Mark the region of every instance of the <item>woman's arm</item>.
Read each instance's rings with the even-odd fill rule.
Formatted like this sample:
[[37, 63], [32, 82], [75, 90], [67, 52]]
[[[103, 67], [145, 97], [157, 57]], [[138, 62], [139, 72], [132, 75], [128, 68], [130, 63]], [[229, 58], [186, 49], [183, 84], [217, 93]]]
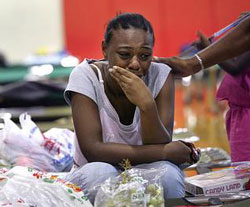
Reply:
[[203, 59], [203, 63], [205, 67], [206, 68], [218, 63], [220, 63], [226, 60], [242, 54], [250, 49], [250, 16], [244, 20], [236, 27], [233, 30], [217, 41], [198, 53], [201, 58]]
[[156, 103], [156, 107], [154, 107], [154, 111], [149, 111], [151, 110], [145, 111], [141, 111], [142, 136], [144, 140], [144, 144], [152, 144], [167, 143], [171, 142], [172, 138], [174, 118], [174, 97], [175, 99], [174, 92], [175, 94], [174, 80], [173, 75], [170, 73], [160, 92], [156, 98], [155, 103]]
[[[250, 50], [250, 15], [231, 31], [223, 37], [217, 41], [201, 51], [198, 54], [202, 60], [202, 62], [205, 68], [221, 63], [226, 60], [240, 55]], [[176, 77], [183, 77], [194, 74], [198, 72], [202, 69], [200, 64], [197, 58], [195, 56], [188, 58], [171, 57], [169, 58], [158, 58], [154, 61], [164, 63], [170, 65], [173, 69]]]
[[[136, 146], [123, 144], [109, 143], [104, 143], [102, 139], [102, 129], [99, 114], [98, 108], [95, 102], [89, 98], [83, 95], [76, 93], [72, 94], [72, 108], [73, 118], [75, 130], [81, 150], [84, 155], [89, 162], [96, 161], [100, 161], [109, 163], [114, 165], [118, 165], [124, 158], [128, 158], [133, 165], [138, 164], [157, 161], [164, 160], [168, 160], [178, 165], [184, 162], [191, 162], [190, 157], [190, 149], [181, 142], [172, 142], [168, 144], [160, 144], [150, 145]], [[177, 156], [177, 152], [179, 152]]]
[[237, 57], [230, 59], [219, 64], [220, 67], [228, 73], [234, 76], [237, 75], [249, 67], [250, 67], [250, 51], [247, 52]]
[[[245, 69], [250, 66], [250, 51], [248, 51], [239, 56], [236, 57], [225, 61], [219, 64], [220, 67], [228, 73], [234, 76], [238, 74]], [[199, 40], [196, 41], [192, 44], [197, 47], [198, 50], [201, 50], [207, 47], [211, 44], [207, 37], [200, 32], [198, 32]]]
[[168, 78], [155, 101], [149, 89], [145, 84], [139, 77], [125, 69], [118, 67], [114, 67], [111, 71], [111, 75], [117, 82], [119, 84], [129, 100], [140, 109], [141, 118], [142, 138], [143, 144], [154, 144], [167, 143], [171, 142], [171, 138], [173, 126], [174, 88], [174, 85], [172, 75]]

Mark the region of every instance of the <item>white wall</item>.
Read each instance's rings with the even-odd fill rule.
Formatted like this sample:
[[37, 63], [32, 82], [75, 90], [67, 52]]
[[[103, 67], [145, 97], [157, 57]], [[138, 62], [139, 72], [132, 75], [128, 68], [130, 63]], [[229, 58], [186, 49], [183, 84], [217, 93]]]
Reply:
[[62, 50], [64, 45], [63, 28], [63, 4], [62, 0], [0, 0], [0, 50], [5, 54], [7, 58], [10, 63], [19, 63], [23, 61], [28, 55], [36, 51], [42, 47], [46, 47], [53, 51]]

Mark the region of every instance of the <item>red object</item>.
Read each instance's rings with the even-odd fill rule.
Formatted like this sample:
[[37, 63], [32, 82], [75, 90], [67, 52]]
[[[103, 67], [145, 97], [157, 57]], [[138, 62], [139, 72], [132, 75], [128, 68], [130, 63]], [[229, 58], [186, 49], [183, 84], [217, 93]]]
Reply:
[[110, 19], [120, 12], [135, 12], [143, 14], [152, 24], [154, 28], [156, 37], [155, 55], [160, 56], [170, 56], [179, 54], [180, 47], [185, 44], [193, 41], [197, 38], [195, 33], [199, 30], [208, 36], [229, 24], [237, 19], [242, 11], [250, 10], [249, 0], [204, 0], [200, 1], [194, 0], [185, 1], [181, 0], [125, 0], [104, 0], [100, 1], [96, 0], [64, 0], [64, 17], [65, 39], [66, 49], [72, 54], [82, 59], [86, 57], [91, 58], [102, 58], [101, 45], [106, 25]]
[[246, 190], [250, 190], [250, 178], [249, 180], [245, 185]]

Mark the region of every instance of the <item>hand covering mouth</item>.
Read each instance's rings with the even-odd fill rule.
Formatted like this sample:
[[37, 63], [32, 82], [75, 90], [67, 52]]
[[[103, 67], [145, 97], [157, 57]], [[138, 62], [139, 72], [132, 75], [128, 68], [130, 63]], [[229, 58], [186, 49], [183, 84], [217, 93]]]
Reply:
[[134, 74], [140, 78], [141, 78], [145, 75], [142, 73], [137, 71], [129, 70], [130, 72]]

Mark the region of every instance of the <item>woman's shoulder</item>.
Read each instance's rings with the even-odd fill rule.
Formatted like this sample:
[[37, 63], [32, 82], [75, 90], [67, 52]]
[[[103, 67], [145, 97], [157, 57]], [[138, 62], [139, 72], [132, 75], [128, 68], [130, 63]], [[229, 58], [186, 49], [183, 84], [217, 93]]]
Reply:
[[96, 91], [98, 87], [99, 83], [94, 71], [92, 69], [87, 59], [85, 59], [78, 65], [73, 69], [69, 77], [68, 83], [66, 88], [65, 91], [65, 97], [67, 102], [70, 103], [71, 96], [71, 92], [76, 92], [84, 95], [96, 101]]
[[163, 86], [167, 79], [170, 73], [171, 69], [169, 66], [165, 65], [166, 64], [152, 62], [149, 70], [145, 78], [145, 82], [151, 91], [154, 98], [158, 95]]
[[96, 81], [95, 73], [88, 62], [87, 58], [86, 60], [85, 58], [82, 62], [73, 69], [69, 77], [68, 83], [68, 87], [72, 86], [77, 87], [75, 86], [81, 87], [84, 85], [94, 85]]
[[91, 67], [90, 66], [88, 62], [88, 59], [84, 59], [81, 63], [74, 67], [75, 68], [71, 71], [73, 72], [77, 72], [77, 73], [86, 71], [87, 70]]
[[95, 73], [96, 75], [98, 69], [102, 69], [104, 65], [107, 65], [108, 64], [107, 61], [103, 60], [104, 59], [99, 60], [93, 59], [87, 59], [87, 58], [83, 60], [79, 65], [74, 68], [77, 72], [88, 72], [90, 71]]
[[70, 77], [73, 77], [78, 79], [79, 78], [90, 78], [90, 79], [94, 78], [94, 77], [96, 73], [95, 68], [91, 65], [95, 64], [95, 65], [97, 64], [93, 62], [92, 59], [85, 59], [73, 69], [70, 75]]
[[89, 70], [89, 68], [88, 70], [89, 66], [88, 64], [85, 59], [84, 61], [83, 59], [83, 61], [74, 67], [71, 72], [69, 77], [69, 81], [71, 78], [77, 78], [79, 75], [80, 77], [85, 73]]
[[159, 71], [170, 72], [171, 71], [171, 67], [165, 64], [161, 63], [152, 62], [151, 65], [151, 67], [153, 67], [155, 71]]
[[152, 62], [150, 68], [148, 72], [148, 75], [150, 79], [154, 79], [160, 76], [161, 78], [166, 79], [168, 76], [171, 70], [171, 68], [167, 65], [165, 64]]

